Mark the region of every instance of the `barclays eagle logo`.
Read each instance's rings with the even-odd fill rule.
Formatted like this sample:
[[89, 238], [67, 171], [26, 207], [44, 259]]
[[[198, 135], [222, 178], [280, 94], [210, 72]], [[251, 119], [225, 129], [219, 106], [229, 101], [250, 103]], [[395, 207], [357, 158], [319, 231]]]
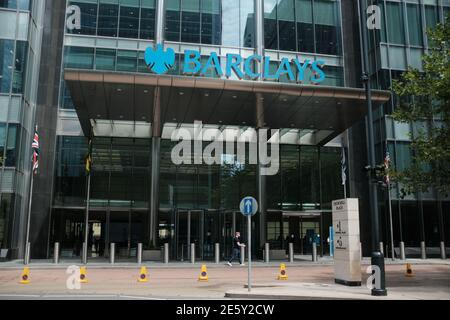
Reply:
[[175, 53], [173, 49], [169, 48], [165, 51], [162, 44], [158, 44], [156, 50], [150, 47], [146, 49], [144, 57], [146, 63], [153, 72], [159, 75], [167, 73], [169, 69], [173, 68], [175, 61]]

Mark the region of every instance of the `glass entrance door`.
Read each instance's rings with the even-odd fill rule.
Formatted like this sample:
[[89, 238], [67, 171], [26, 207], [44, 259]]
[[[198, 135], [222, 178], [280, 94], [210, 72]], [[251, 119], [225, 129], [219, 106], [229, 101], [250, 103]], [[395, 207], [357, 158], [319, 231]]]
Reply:
[[192, 210], [178, 210], [176, 216], [177, 221], [176, 226], [176, 252], [177, 260], [183, 261], [191, 259], [191, 244], [195, 243], [195, 255], [196, 259], [204, 259], [204, 252], [203, 248], [204, 242], [204, 211]]

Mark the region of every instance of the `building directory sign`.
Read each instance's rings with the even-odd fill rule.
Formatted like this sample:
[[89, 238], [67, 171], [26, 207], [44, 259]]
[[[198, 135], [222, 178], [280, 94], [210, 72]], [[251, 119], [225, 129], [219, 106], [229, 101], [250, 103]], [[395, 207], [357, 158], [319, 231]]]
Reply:
[[[240, 79], [246, 78], [249, 79], [278, 80], [282, 77], [286, 77], [292, 82], [297, 82], [310, 81], [315, 84], [319, 84], [325, 80], [326, 76], [323, 70], [325, 66], [325, 62], [321, 60], [313, 61], [306, 59], [301, 62], [298, 58], [292, 59], [286, 58], [282, 58], [276, 71], [270, 70], [271, 58], [268, 56], [263, 57], [255, 54], [244, 59], [240, 54], [227, 54], [225, 58], [225, 63], [221, 63], [221, 60], [216, 52], [211, 52], [207, 61], [203, 61], [200, 52], [196, 50], [184, 50], [184, 60], [181, 64], [181, 73], [185, 75], [198, 75], [203, 76], [212, 70], [220, 77], [230, 78], [234, 75]], [[145, 52], [144, 57], [147, 66], [155, 73], [159, 75], [165, 74], [175, 66], [176, 54], [172, 48], [164, 49], [163, 45], [158, 44], [155, 49], [152, 47], [148, 47]], [[259, 68], [254, 67], [263, 64], [262, 72], [256, 72]], [[307, 74], [311, 74], [310, 79], [307, 79]]]

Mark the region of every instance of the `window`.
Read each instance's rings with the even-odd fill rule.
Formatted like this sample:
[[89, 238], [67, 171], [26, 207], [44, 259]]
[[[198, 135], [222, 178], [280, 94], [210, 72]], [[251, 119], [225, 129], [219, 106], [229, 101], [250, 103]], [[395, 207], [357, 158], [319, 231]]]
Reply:
[[298, 51], [303, 52], [314, 52], [314, 35], [312, 13], [312, 4], [311, 0], [296, 0], [296, 11], [297, 33], [297, 37]]
[[14, 47], [14, 40], [8, 40], [0, 39], [0, 93], [9, 93], [11, 86], [11, 80], [13, 67]]
[[422, 29], [421, 18], [419, 9], [418, 5], [414, 4], [407, 4], [407, 12], [408, 18], [407, 16], [409, 35], [409, 41], [410, 45], [414, 45], [421, 46], [423, 45], [422, 33]]
[[337, 2], [329, 0], [314, 0], [314, 19], [315, 25], [316, 47], [316, 53], [330, 54], [334, 55], [338, 54], [338, 50], [339, 46], [337, 30], [337, 11]]
[[389, 38], [389, 42], [395, 44], [405, 44], [404, 25], [402, 10], [401, 3], [386, 2], [387, 20], [387, 29]]
[[181, 24], [182, 22], [181, 35], [181, 42], [200, 43], [200, 0], [191, 0], [189, 1], [182, 1]]
[[138, 38], [139, 26], [139, 16], [140, 18], [139, 9], [139, 0], [120, 0], [120, 16], [119, 33], [119, 37], [128, 38]]
[[181, 25], [180, 14], [180, 0], [168, 0], [166, 6], [166, 12], [165, 35], [165, 39], [169, 41], [180, 41], [180, 29]]
[[25, 82], [26, 68], [28, 52], [28, 43], [25, 41], [17, 41], [16, 46], [16, 54], [14, 68], [12, 88], [12, 93], [23, 93]]
[[208, 44], [221, 45], [221, 27], [220, 0], [202, 0], [201, 15], [202, 26], [201, 29], [201, 43]]
[[265, 48], [274, 50], [278, 49], [277, 21], [277, 0], [264, 0], [264, 26], [265, 44]]
[[140, 26], [140, 39], [154, 39], [155, 35], [155, 0], [142, 0], [142, 4], [140, 16], [141, 17]]
[[296, 36], [295, 17], [294, 0], [280, 0], [278, 7], [278, 15], [279, 43], [279, 50], [290, 51], [296, 51]]
[[97, 11], [98, 9], [97, 0], [84, 0], [82, 1], [71, 1], [69, 5], [75, 5], [79, 7], [81, 11], [81, 29], [77, 30], [76, 29], [66, 31], [69, 33], [89, 35], [95, 35], [97, 26]]
[[117, 71], [123, 71], [136, 72], [137, 70], [137, 52], [133, 51], [131, 51], [119, 50], [117, 56]]
[[112, 49], [97, 49], [96, 52], [95, 65], [96, 65], [95, 69], [98, 70], [115, 70], [116, 50]]
[[18, 144], [17, 142], [19, 138], [18, 133], [19, 135], [18, 125], [16, 124], [9, 124], [8, 129], [8, 135], [6, 147], [5, 159], [4, 163], [6, 167], [15, 167], [17, 163], [18, 152], [17, 148]]
[[[99, 10], [98, 25], [98, 35], [101, 36], [117, 37], [118, 19], [119, 8], [117, 4], [118, 0], [100, 0]], [[110, 4], [115, 2], [116, 4]]]
[[66, 68], [83, 69], [93, 69], [94, 52], [94, 48], [74, 47], [65, 47], [65, 57], [64, 59]]

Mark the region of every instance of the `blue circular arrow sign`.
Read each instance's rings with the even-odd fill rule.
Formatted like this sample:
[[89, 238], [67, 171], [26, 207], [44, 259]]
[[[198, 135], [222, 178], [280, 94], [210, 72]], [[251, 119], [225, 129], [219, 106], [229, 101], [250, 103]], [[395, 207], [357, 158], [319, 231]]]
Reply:
[[245, 216], [252, 216], [256, 214], [258, 210], [258, 203], [255, 198], [251, 197], [244, 197], [240, 203], [240, 209], [241, 213]]

